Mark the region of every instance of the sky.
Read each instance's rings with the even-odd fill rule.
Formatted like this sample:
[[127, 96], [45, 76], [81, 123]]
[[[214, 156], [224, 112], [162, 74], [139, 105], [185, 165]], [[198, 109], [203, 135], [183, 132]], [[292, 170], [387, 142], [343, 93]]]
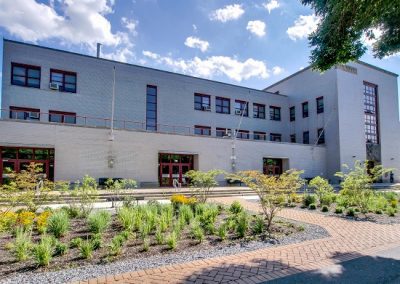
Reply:
[[[317, 27], [319, 20], [310, 8], [302, 5], [299, 0], [213, 1], [209, 0], [43, 0], [0, 0], [0, 34], [3, 38], [21, 41], [95, 56], [97, 42], [103, 43], [101, 57], [215, 80], [258, 89], [262, 89], [283, 78], [309, 65], [310, 48], [306, 37]], [[400, 55], [392, 56], [381, 60], [373, 58], [370, 49], [361, 59], [366, 62], [400, 74]]]

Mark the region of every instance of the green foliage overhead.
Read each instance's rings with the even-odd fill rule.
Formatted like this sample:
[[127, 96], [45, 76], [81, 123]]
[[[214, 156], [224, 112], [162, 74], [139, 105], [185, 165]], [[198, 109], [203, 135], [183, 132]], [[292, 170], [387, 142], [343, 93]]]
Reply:
[[[311, 60], [313, 68], [323, 71], [327, 70], [337, 64], [342, 64], [359, 59], [367, 49], [362, 40], [364, 34], [370, 39], [377, 39], [373, 46], [373, 52], [375, 57], [382, 58], [400, 52], [400, 1], [396, 0], [376, 0], [372, 1], [358, 0], [301, 0], [302, 4], [309, 5], [315, 10], [315, 14], [322, 19], [316, 31], [309, 36], [310, 44], [313, 49], [311, 53]], [[381, 36], [377, 38], [372, 29], [378, 29], [382, 32]]]
[[218, 186], [218, 181], [216, 180], [217, 176], [224, 174], [224, 172], [220, 170], [212, 170], [205, 172], [192, 170], [188, 172], [187, 171], [186, 176], [190, 179], [191, 187], [195, 192], [197, 198], [199, 202], [206, 202], [207, 199], [212, 188]]

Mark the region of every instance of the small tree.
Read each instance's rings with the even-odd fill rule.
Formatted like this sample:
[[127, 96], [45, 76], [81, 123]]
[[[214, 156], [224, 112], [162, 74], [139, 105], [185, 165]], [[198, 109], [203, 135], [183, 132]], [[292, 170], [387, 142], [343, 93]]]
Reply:
[[216, 178], [219, 175], [224, 174], [224, 172], [220, 170], [212, 170], [205, 172], [192, 170], [188, 172], [187, 171], [186, 176], [190, 179], [191, 187], [194, 191], [196, 197], [199, 202], [206, 202], [210, 192], [214, 187], [218, 185]]
[[329, 184], [328, 180], [323, 178], [319, 176], [318, 176], [314, 178], [309, 182], [309, 186], [315, 190], [315, 194], [317, 195], [319, 203], [322, 204], [327, 205], [331, 205], [329, 204], [324, 204], [326, 203], [330, 203], [328, 199], [330, 199], [334, 193], [333, 187]]
[[273, 220], [276, 215], [285, 205], [286, 197], [293, 193], [294, 193], [302, 187], [305, 182], [300, 176], [304, 171], [290, 170], [279, 176], [265, 175], [258, 171], [243, 171], [231, 176], [234, 178], [240, 180], [257, 193], [262, 210], [265, 217], [267, 231], [270, 231]]
[[393, 169], [385, 169], [380, 165], [371, 168], [368, 166], [368, 162], [364, 162], [356, 161], [352, 170], [346, 165], [342, 165], [348, 170], [345, 172], [338, 172], [334, 175], [342, 179], [341, 185], [342, 189], [340, 194], [348, 198], [350, 204], [357, 206], [361, 211], [361, 212], [366, 213], [368, 210], [368, 205], [370, 200], [373, 196], [373, 192], [371, 189], [372, 184], [378, 180], [386, 173], [390, 172]]
[[92, 177], [85, 175], [82, 180], [82, 182], [77, 181], [75, 184], [75, 187], [72, 193], [72, 195], [78, 197], [82, 217], [88, 216], [88, 214], [92, 211], [94, 202], [97, 200], [97, 193], [98, 193], [96, 180]]
[[127, 189], [132, 189], [137, 187], [137, 183], [135, 180], [131, 179], [125, 179], [119, 180], [107, 179], [107, 180], [105, 184], [107, 189], [113, 192], [112, 201], [112, 208], [116, 207], [116, 201], [120, 201], [121, 200], [120, 195], [122, 190]]

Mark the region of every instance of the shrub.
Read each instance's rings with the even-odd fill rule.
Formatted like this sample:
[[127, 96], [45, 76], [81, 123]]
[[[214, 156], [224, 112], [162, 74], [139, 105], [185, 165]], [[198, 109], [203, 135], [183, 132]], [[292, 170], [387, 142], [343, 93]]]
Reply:
[[249, 219], [248, 215], [245, 211], [241, 213], [240, 213], [237, 218], [236, 232], [239, 238], [241, 238], [245, 237], [249, 227]]
[[92, 212], [88, 217], [87, 221], [89, 226], [89, 230], [93, 233], [95, 234], [102, 233], [107, 230], [107, 229], [110, 224], [111, 219], [111, 215], [109, 212], [102, 210], [103, 211]]
[[144, 239], [151, 233], [152, 229], [151, 225], [147, 222], [144, 222], [140, 224], [139, 231], [142, 238], [143, 239]]
[[119, 255], [122, 253], [122, 248], [125, 241], [124, 240], [123, 236], [119, 235], [117, 235], [113, 237], [109, 246], [109, 254], [114, 256]]
[[177, 237], [175, 232], [170, 233], [167, 237], [166, 242], [166, 243], [169, 249], [172, 250], [176, 249], [177, 245]]
[[32, 245], [31, 240], [31, 232], [23, 229], [24, 228], [17, 228], [16, 231], [16, 237], [13, 245], [12, 248], [13, 253], [18, 261], [24, 261], [28, 259], [30, 250]]
[[90, 259], [93, 257], [93, 253], [94, 247], [93, 249], [93, 244], [90, 239], [89, 241], [88, 239], [86, 240], [82, 240], [79, 247], [80, 255], [82, 258], [86, 259]]
[[317, 207], [315, 203], [311, 203], [308, 207], [308, 209], [313, 210], [315, 210]]
[[309, 207], [310, 204], [315, 204], [317, 202], [317, 198], [316, 195], [312, 194], [306, 194], [303, 199], [303, 203], [305, 207]]
[[75, 248], [80, 247], [81, 244], [83, 240], [81, 239], [83, 238], [77, 237], [75, 238], [73, 238], [70, 242], [70, 246], [71, 248]]
[[342, 214], [344, 210], [343, 207], [339, 206], [338, 205], [335, 209], [335, 213], [338, 214]]
[[230, 205], [229, 210], [229, 212], [236, 215], [242, 212], [243, 211], [243, 207], [240, 203], [239, 201], [235, 201]]
[[155, 233], [155, 238], [158, 245], [162, 245], [164, 242], [164, 237], [163, 233], [161, 229], [157, 229]]
[[134, 237], [134, 234], [128, 231], [123, 231], [118, 234], [119, 235], [125, 240], [123, 241], [127, 241], [129, 238], [130, 237]]
[[201, 227], [199, 222], [197, 221], [193, 222], [192, 222], [191, 226], [191, 230], [190, 233], [192, 237], [193, 238], [199, 241], [200, 244], [204, 239], [205, 237], [203, 228]]
[[219, 170], [211, 170], [206, 172], [191, 170], [186, 173], [186, 175], [189, 179], [191, 184], [190, 188], [194, 191], [198, 201], [202, 203], [206, 202], [211, 190], [216, 186], [218, 186], [218, 182], [216, 181], [216, 177], [224, 173], [223, 171]]
[[347, 217], [348, 216], [352, 216], [351, 217], [355, 216], [356, 213], [355, 208], [351, 207], [349, 207], [346, 212]]
[[96, 234], [92, 237], [91, 241], [93, 249], [94, 250], [100, 249], [101, 248], [103, 244], [102, 239], [100, 234]]
[[0, 232], [3, 231], [8, 231], [10, 232], [14, 230], [17, 222], [18, 214], [14, 212], [10, 211], [8, 212], [1, 212], [0, 215]]
[[190, 222], [193, 218], [194, 216], [192, 208], [188, 205], [184, 204], [185, 205], [181, 205], [179, 209], [179, 218], [183, 220], [186, 224], [190, 224]]
[[38, 232], [42, 234], [46, 232], [47, 230], [48, 218], [50, 217], [51, 213], [50, 211], [45, 211], [43, 212], [37, 216], [36, 223], [36, 225]]
[[[321, 177], [317, 176], [310, 181], [309, 186], [315, 190], [315, 193], [318, 198], [319, 203], [322, 205], [328, 205], [328, 206], [333, 202], [333, 198], [334, 194], [333, 187], [329, 184], [328, 180], [325, 179]], [[314, 203], [316, 202], [312, 202], [310, 203]]]
[[54, 253], [53, 240], [50, 236], [43, 235], [41, 239], [40, 243], [36, 245], [34, 245], [33, 250], [33, 255], [36, 262], [39, 266], [48, 266], [51, 260]]
[[148, 251], [150, 246], [150, 238], [147, 237], [143, 239], [143, 251]]
[[328, 212], [329, 211], [329, 207], [327, 205], [323, 205], [321, 211], [324, 212]]
[[137, 213], [135, 209], [131, 207], [123, 207], [118, 210], [117, 217], [124, 230], [130, 231], [134, 230], [136, 221], [136, 217]]
[[253, 227], [253, 232], [256, 234], [262, 234], [264, 231], [265, 222], [263, 218], [259, 216], [258, 215], [255, 219]]
[[394, 217], [395, 216], [396, 210], [392, 207], [388, 207], [386, 210], [386, 214], [391, 217]]
[[60, 238], [62, 236], [66, 234], [69, 229], [70, 222], [69, 217], [65, 212], [66, 211], [57, 211], [51, 215], [48, 219], [48, 231], [53, 234], [56, 238]]
[[390, 201], [390, 206], [395, 209], [398, 207], [398, 200], [396, 199], [394, 199]]
[[77, 182], [76, 181], [74, 190], [72, 192], [73, 195], [77, 197], [79, 201], [80, 213], [81, 217], [87, 217], [93, 208], [93, 204], [97, 199], [97, 184], [96, 180], [92, 177], [85, 175], [82, 180], [82, 182]]
[[349, 198], [346, 196], [339, 194], [337, 198], [336, 199], [336, 204], [341, 207], [346, 208], [348, 208], [350, 204]]
[[221, 241], [225, 240], [227, 237], [227, 228], [226, 224], [222, 224], [218, 227], [217, 234]]
[[35, 213], [27, 211], [23, 211], [18, 214], [17, 223], [17, 225], [21, 226], [26, 229], [31, 228], [34, 222], [35, 217], [36, 217]]
[[57, 241], [55, 245], [54, 252], [55, 255], [65, 255], [68, 251], [68, 246], [65, 244], [58, 241]]
[[60, 209], [64, 211], [65, 211], [71, 219], [77, 218], [80, 214], [80, 210], [77, 206], [71, 205], [69, 206], [65, 206]]
[[197, 201], [198, 200], [194, 197], [191, 197], [189, 198], [183, 195], [179, 194], [173, 194], [170, 199], [171, 203], [175, 206], [179, 206], [183, 204], [186, 205], [192, 205], [196, 203]]

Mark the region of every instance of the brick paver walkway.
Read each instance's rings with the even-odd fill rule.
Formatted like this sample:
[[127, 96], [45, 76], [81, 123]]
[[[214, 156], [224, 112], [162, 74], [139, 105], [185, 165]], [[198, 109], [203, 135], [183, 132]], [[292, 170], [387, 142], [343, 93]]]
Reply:
[[[400, 225], [385, 225], [362, 221], [356, 222], [335, 217], [331, 217], [299, 210], [285, 209], [279, 215], [286, 218], [314, 224], [324, 227], [329, 233], [330, 237], [290, 245], [261, 249], [249, 252], [173, 265], [116, 275], [110, 275], [80, 282], [81, 283], [228, 283], [257, 283], [278, 278], [297, 273], [312, 270], [336, 263], [375, 253], [375, 252], [400, 245]], [[247, 208], [253, 210], [259, 210], [257, 203], [247, 201], [240, 199], [241, 203]], [[232, 198], [218, 198], [218, 202], [231, 203], [234, 199]]]

